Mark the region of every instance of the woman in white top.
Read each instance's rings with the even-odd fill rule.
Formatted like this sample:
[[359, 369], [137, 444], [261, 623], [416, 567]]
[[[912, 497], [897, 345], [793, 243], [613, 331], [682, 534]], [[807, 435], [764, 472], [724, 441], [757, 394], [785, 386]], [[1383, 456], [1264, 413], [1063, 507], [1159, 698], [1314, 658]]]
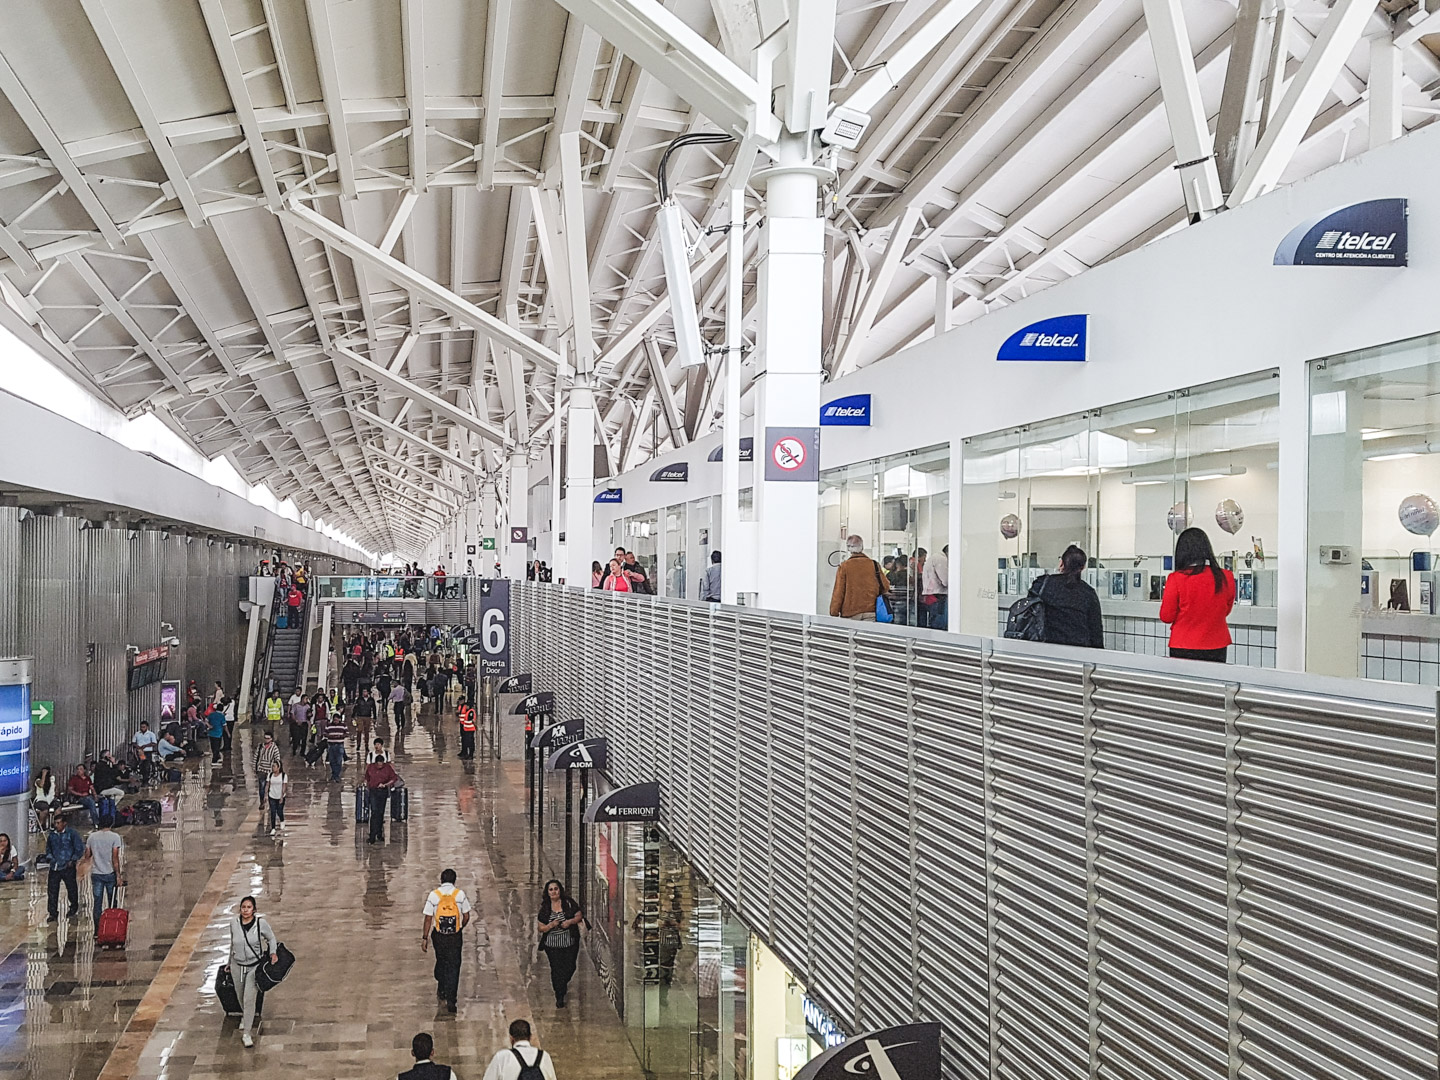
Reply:
[[272, 826], [270, 832], [273, 837], [277, 832], [284, 833], [284, 804], [287, 792], [288, 779], [283, 770], [281, 760], [277, 757], [273, 762], [266, 791]]
[[46, 766], [35, 777], [32, 799], [32, 806], [35, 812], [39, 828], [42, 836], [49, 826], [49, 817], [56, 799], [56, 780], [50, 767]]

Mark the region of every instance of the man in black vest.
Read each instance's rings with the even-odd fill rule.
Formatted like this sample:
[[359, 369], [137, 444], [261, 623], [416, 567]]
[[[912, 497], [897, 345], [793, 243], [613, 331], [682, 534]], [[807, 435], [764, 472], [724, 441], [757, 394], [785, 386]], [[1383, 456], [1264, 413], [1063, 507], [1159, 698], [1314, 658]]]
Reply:
[[430, 1059], [433, 1052], [433, 1041], [430, 1034], [422, 1032], [414, 1036], [412, 1043], [412, 1056], [415, 1060], [414, 1067], [399, 1074], [399, 1080], [457, 1080], [454, 1071], [448, 1066], [435, 1063]]

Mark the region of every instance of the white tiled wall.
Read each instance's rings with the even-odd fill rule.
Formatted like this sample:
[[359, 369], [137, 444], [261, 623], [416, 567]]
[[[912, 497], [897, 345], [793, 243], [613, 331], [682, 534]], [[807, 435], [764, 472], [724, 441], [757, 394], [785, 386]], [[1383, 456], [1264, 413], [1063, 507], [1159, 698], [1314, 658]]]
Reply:
[[1440, 643], [1433, 639], [1367, 634], [1362, 637], [1362, 677], [1429, 686], [1440, 686]]

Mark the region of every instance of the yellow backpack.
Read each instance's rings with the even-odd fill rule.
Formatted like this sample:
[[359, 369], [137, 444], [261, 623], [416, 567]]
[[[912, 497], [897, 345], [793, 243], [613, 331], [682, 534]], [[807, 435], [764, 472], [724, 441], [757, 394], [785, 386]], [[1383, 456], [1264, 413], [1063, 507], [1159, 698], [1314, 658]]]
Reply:
[[442, 934], [450, 934], [459, 932], [461, 914], [458, 904], [458, 889], [448, 894], [441, 892], [437, 889], [435, 893], [437, 900], [434, 922], [435, 931]]

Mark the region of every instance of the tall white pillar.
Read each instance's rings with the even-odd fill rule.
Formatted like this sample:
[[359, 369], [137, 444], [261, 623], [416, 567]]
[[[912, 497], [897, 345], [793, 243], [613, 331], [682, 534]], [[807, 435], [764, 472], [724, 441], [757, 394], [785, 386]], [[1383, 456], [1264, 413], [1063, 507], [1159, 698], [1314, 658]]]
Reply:
[[[499, 553], [501, 525], [499, 518], [498, 495], [497, 489], [498, 477], [487, 477], [481, 496], [478, 525], [467, 539], [467, 545], [473, 543], [478, 551], [473, 559], [477, 575], [488, 578], [495, 576], [494, 565]], [[495, 538], [496, 550], [487, 552], [481, 547], [485, 537]]]
[[769, 448], [766, 430], [775, 427], [817, 427], [819, 423], [824, 242], [823, 223], [817, 213], [819, 179], [827, 172], [813, 163], [811, 135], [783, 135], [775, 166], [755, 176], [766, 183], [766, 221], [760, 243], [758, 347], [762, 364], [757, 384], [755, 437], [757, 544], [757, 583], [761, 607], [805, 613], [814, 611], [818, 571], [818, 482], [763, 481]]
[[[727, 239], [726, 348], [724, 364], [722, 459], [722, 488], [719, 549], [722, 553], [722, 560], [721, 593], [723, 603], [736, 604], [741, 529], [739, 508], [740, 452], [741, 347], [743, 342], [744, 212], [744, 188], [742, 184], [731, 189], [729, 205], [729, 231]], [[699, 567], [693, 573], [703, 574], [706, 568]]]
[[501, 528], [497, 540], [499, 546], [503, 577], [517, 580], [525, 578], [525, 566], [528, 556], [528, 545], [510, 543], [511, 527], [529, 527], [529, 464], [528, 453], [524, 450], [513, 450], [509, 456], [508, 466], [507, 519]]
[[567, 584], [588, 586], [593, 543], [594, 451], [595, 424], [593, 398], [588, 375], [578, 374], [570, 392], [566, 414], [567, 465], [565, 480], [564, 526], [556, 524], [565, 534], [566, 542], [558, 547], [553, 576], [557, 584], [563, 579]]

